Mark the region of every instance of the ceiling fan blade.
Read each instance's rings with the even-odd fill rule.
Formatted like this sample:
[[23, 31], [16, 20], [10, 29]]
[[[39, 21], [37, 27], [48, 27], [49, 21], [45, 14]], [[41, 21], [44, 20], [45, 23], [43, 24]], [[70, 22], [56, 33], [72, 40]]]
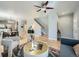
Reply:
[[55, 9], [51, 7], [50, 7], [46, 7], [46, 9]]
[[41, 6], [33, 5], [36, 7], [41, 8]]
[[41, 9], [38, 9], [40, 10], [37, 10], [38, 13]]
[[48, 2], [47, 0], [44, 4], [44, 2], [41, 3], [42, 7], [45, 6], [47, 6]]
[[46, 7], [48, 5], [48, 1], [47, 0], [44, 4]]

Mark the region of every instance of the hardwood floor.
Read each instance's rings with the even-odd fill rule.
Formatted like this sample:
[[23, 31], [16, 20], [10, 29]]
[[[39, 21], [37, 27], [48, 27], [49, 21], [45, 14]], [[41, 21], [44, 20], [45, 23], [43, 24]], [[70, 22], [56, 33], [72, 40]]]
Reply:
[[38, 36], [40, 37], [35, 37], [36, 42], [37, 41], [41, 41], [47, 43], [49, 47], [56, 48], [54, 49], [60, 50], [60, 48], [61, 42], [57, 40], [51, 40], [47, 38], [49, 37], [45, 36]]

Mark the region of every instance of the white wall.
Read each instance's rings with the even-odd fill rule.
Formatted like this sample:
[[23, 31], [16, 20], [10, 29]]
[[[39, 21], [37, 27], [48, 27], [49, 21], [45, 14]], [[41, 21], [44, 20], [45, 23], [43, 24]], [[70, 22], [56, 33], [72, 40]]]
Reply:
[[73, 14], [67, 14], [69, 15], [65, 15], [59, 16], [58, 23], [59, 28], [61, 32], [61, 37], [66, 38], [73, 38]]
[[50, 40], [57, 40], [57, 23], [58, 17], [55, 11], [54, 10], [52, 11], [48, 14], [48, 36]]
[[76, 11], [75, 9], [74, 15], [74, 19], [73, 24], [74, 24], [73, 29], [73, 35], [74, 39], [79, 39], [79, 7]]

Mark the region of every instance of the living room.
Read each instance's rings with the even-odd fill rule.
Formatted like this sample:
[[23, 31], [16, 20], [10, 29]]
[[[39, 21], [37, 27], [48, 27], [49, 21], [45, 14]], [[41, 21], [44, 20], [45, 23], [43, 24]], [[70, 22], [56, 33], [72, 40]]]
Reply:
[[[75, 1], [74, 2], [72, 1], [0, 1], [0, 39], [0, 57], [75, 57], [79, 56], [77, 51], [77, 53], [71, 52], [71, 51], [76, 49], [73, 49], [76, 44], [79, 44], [78, 29], [78, 20], [79, 10], [78, 5], [79, 7], [79, 2]], [[67, 54], [66, 51], [69, 51]], [[77, 45], [78, 46], [79, 48], [79, 45]], [[77, 50], [79, 49], [78, 47]], [[71, 49], [73, 50], [68, 50]], [[66, 49], [67, 48], [69, 49]]]

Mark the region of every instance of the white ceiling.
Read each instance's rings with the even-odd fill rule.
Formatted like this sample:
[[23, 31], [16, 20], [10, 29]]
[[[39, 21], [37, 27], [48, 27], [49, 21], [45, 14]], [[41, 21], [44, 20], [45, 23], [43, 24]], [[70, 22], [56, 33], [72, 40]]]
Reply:
[[57, 11], [58, 15], [61, 15], [59, 16], [66, 14], [68, 14], [74, 12], [78, 7], [79, 9], [79, 1], [63, 1], [59, 2], [55, 2], [54, 5], [54, 6]]
[[[16, 2], [18, 1], [11, 2], [13, 1], [10, 2], [10, 1], [5, 2], [7, 1], [3, 2], [0, 1], [0, 12], [3, 12], [1, 11], [5, 12], [9, 14], [17, 15], [24, 16], [27, 18], [34, 18], [40, 16], [38, 15], [42, 13], [43, 12], [38, 12], [40, 13], [36, 12], [37, 8], [33, 6], [36, 5], [40, 5], [41, 1], [23, 1], [25, 2], [21, 1]], [[57, 12], [58, 15], [68, 14], [73, 12], [77, 7], [78, 9], [78, 6], [79, 2], [75, 1], [77, 2], [73, 1], [75, 2], [70, 1], [72, 2], [67, 1], [69, 2], [62, 1], [58, 2], [57, 1], [55, 2], [51, 1], [53, 2], [50, 1], [48, 5], [49, 6], [54, 7], [54, 8]]]

